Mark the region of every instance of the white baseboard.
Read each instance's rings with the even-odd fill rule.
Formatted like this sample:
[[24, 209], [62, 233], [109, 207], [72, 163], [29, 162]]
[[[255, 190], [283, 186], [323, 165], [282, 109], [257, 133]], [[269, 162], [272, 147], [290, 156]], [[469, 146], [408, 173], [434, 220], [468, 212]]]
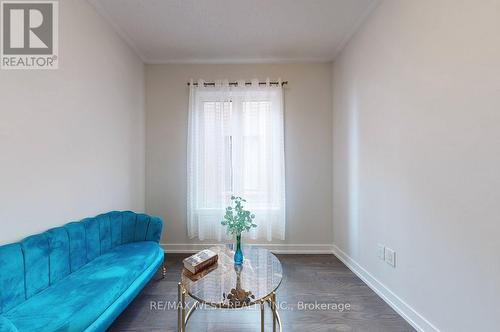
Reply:
[[400, 315], [411, 325], [418, 331], [423, 332], [439, 332], [439, 329], [432, 324], [415, 310], [379, 281], [367, 271], [348, 255], [335, 245], [333, 245], [333, 254], [340, 260], [378, 295]]
[[[258, 244], [253, 243], [250, 245], [265, 248], [276, 254], [332, 254], [333, 249], [331, 244]], [[214, 246], [219, 244], [200, 243], [202, 244], [172, 244], [162, 243], [161, 245], [166, 253], [194, 253], [207, 248]]]

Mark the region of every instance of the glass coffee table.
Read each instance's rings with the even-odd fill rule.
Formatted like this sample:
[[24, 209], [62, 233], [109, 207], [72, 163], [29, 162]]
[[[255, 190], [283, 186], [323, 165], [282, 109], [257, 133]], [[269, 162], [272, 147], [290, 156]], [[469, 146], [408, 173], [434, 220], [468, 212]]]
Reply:
[[[248, 246], [243, 246], [244, 261], [242, 265], [235, 267], [233, 258], [234, 252], [230, 247], [220, 245], [209, 249], [218, 254], [218, 263], [195, 277], [189, 276], [183, 272], [178, 287], [178, 332], [184, 332], [189, 319], [195, 310], [204, 305], [218, 308], [231, 309], [243, 308], [254, 305], [260, 305], [261, 331], [264, 331], [265, 306], [268, 304], [273, 314], [273, 332], [279, 327], [280, 332], [282, 328], [276, 300], [276, 291], [281, 284], [283, 272], [281, 264], [277, 257], [265, 249]], [[186, 295], [192, 298], [195, 302], [188, 310], [186, 303]]]

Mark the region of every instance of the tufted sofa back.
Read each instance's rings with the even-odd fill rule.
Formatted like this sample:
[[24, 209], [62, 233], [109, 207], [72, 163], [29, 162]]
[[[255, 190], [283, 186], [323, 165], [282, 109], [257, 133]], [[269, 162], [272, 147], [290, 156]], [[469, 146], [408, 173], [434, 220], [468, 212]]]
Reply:
[[0, 314], [9, 310], [75, 271], [92, 260], [118, 246], [132, 242], [145, 241], [152, 241], [159, 242], [163, 223], [160, 218], [136, 213], [129, 211], [114, 211], [76, 222], [72, 222], [60, 227], [51, 229], [43, 233], [27, 237], [22, 242], [0, 246]]

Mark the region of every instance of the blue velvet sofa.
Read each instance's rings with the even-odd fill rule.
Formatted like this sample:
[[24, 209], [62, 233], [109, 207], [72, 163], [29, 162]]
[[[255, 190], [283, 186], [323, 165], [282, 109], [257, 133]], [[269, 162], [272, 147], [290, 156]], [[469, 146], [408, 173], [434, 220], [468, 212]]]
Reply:
[[31, 331], [104, 331], [128, 305], [152, 277], [163, 263], [164, 254], [159, 245], [160, 236], [163, 224], [160, 218], [126, 211], [108, 213], [48, 230], [43, 233], [27, 237], [22, 242], [0, 246], [0, 332]]

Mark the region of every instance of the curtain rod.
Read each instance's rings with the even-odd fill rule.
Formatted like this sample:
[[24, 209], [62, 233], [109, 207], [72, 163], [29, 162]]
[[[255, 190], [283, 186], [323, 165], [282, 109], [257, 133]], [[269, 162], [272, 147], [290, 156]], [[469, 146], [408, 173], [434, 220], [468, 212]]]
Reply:
[[[215, 86], [216, 83], [214, 82], [205, 82], [204, 85], [207, 86]], [[237, 86], [238, 84], [238, 82], [229, 82], [229, 86]], [[276, 81], [274, 82], [269, 82], [270, 85], [279, 85], [280, 82]], [[288, 81], [285, 81], [281, 82], [282, 87], [283, 86], [288, 84]], [[257, 84], [261, 85], [265, 85], [268, 83], [266, 82], [260, 82]], [[252, 82], [245, 82], [245, 85], [252, 85]], [[197, 82], [193, 82], [193, 86], [198, 86], [198, 84]], [[189, 86], [192, 84], [189, 82], [186, 84]]]

